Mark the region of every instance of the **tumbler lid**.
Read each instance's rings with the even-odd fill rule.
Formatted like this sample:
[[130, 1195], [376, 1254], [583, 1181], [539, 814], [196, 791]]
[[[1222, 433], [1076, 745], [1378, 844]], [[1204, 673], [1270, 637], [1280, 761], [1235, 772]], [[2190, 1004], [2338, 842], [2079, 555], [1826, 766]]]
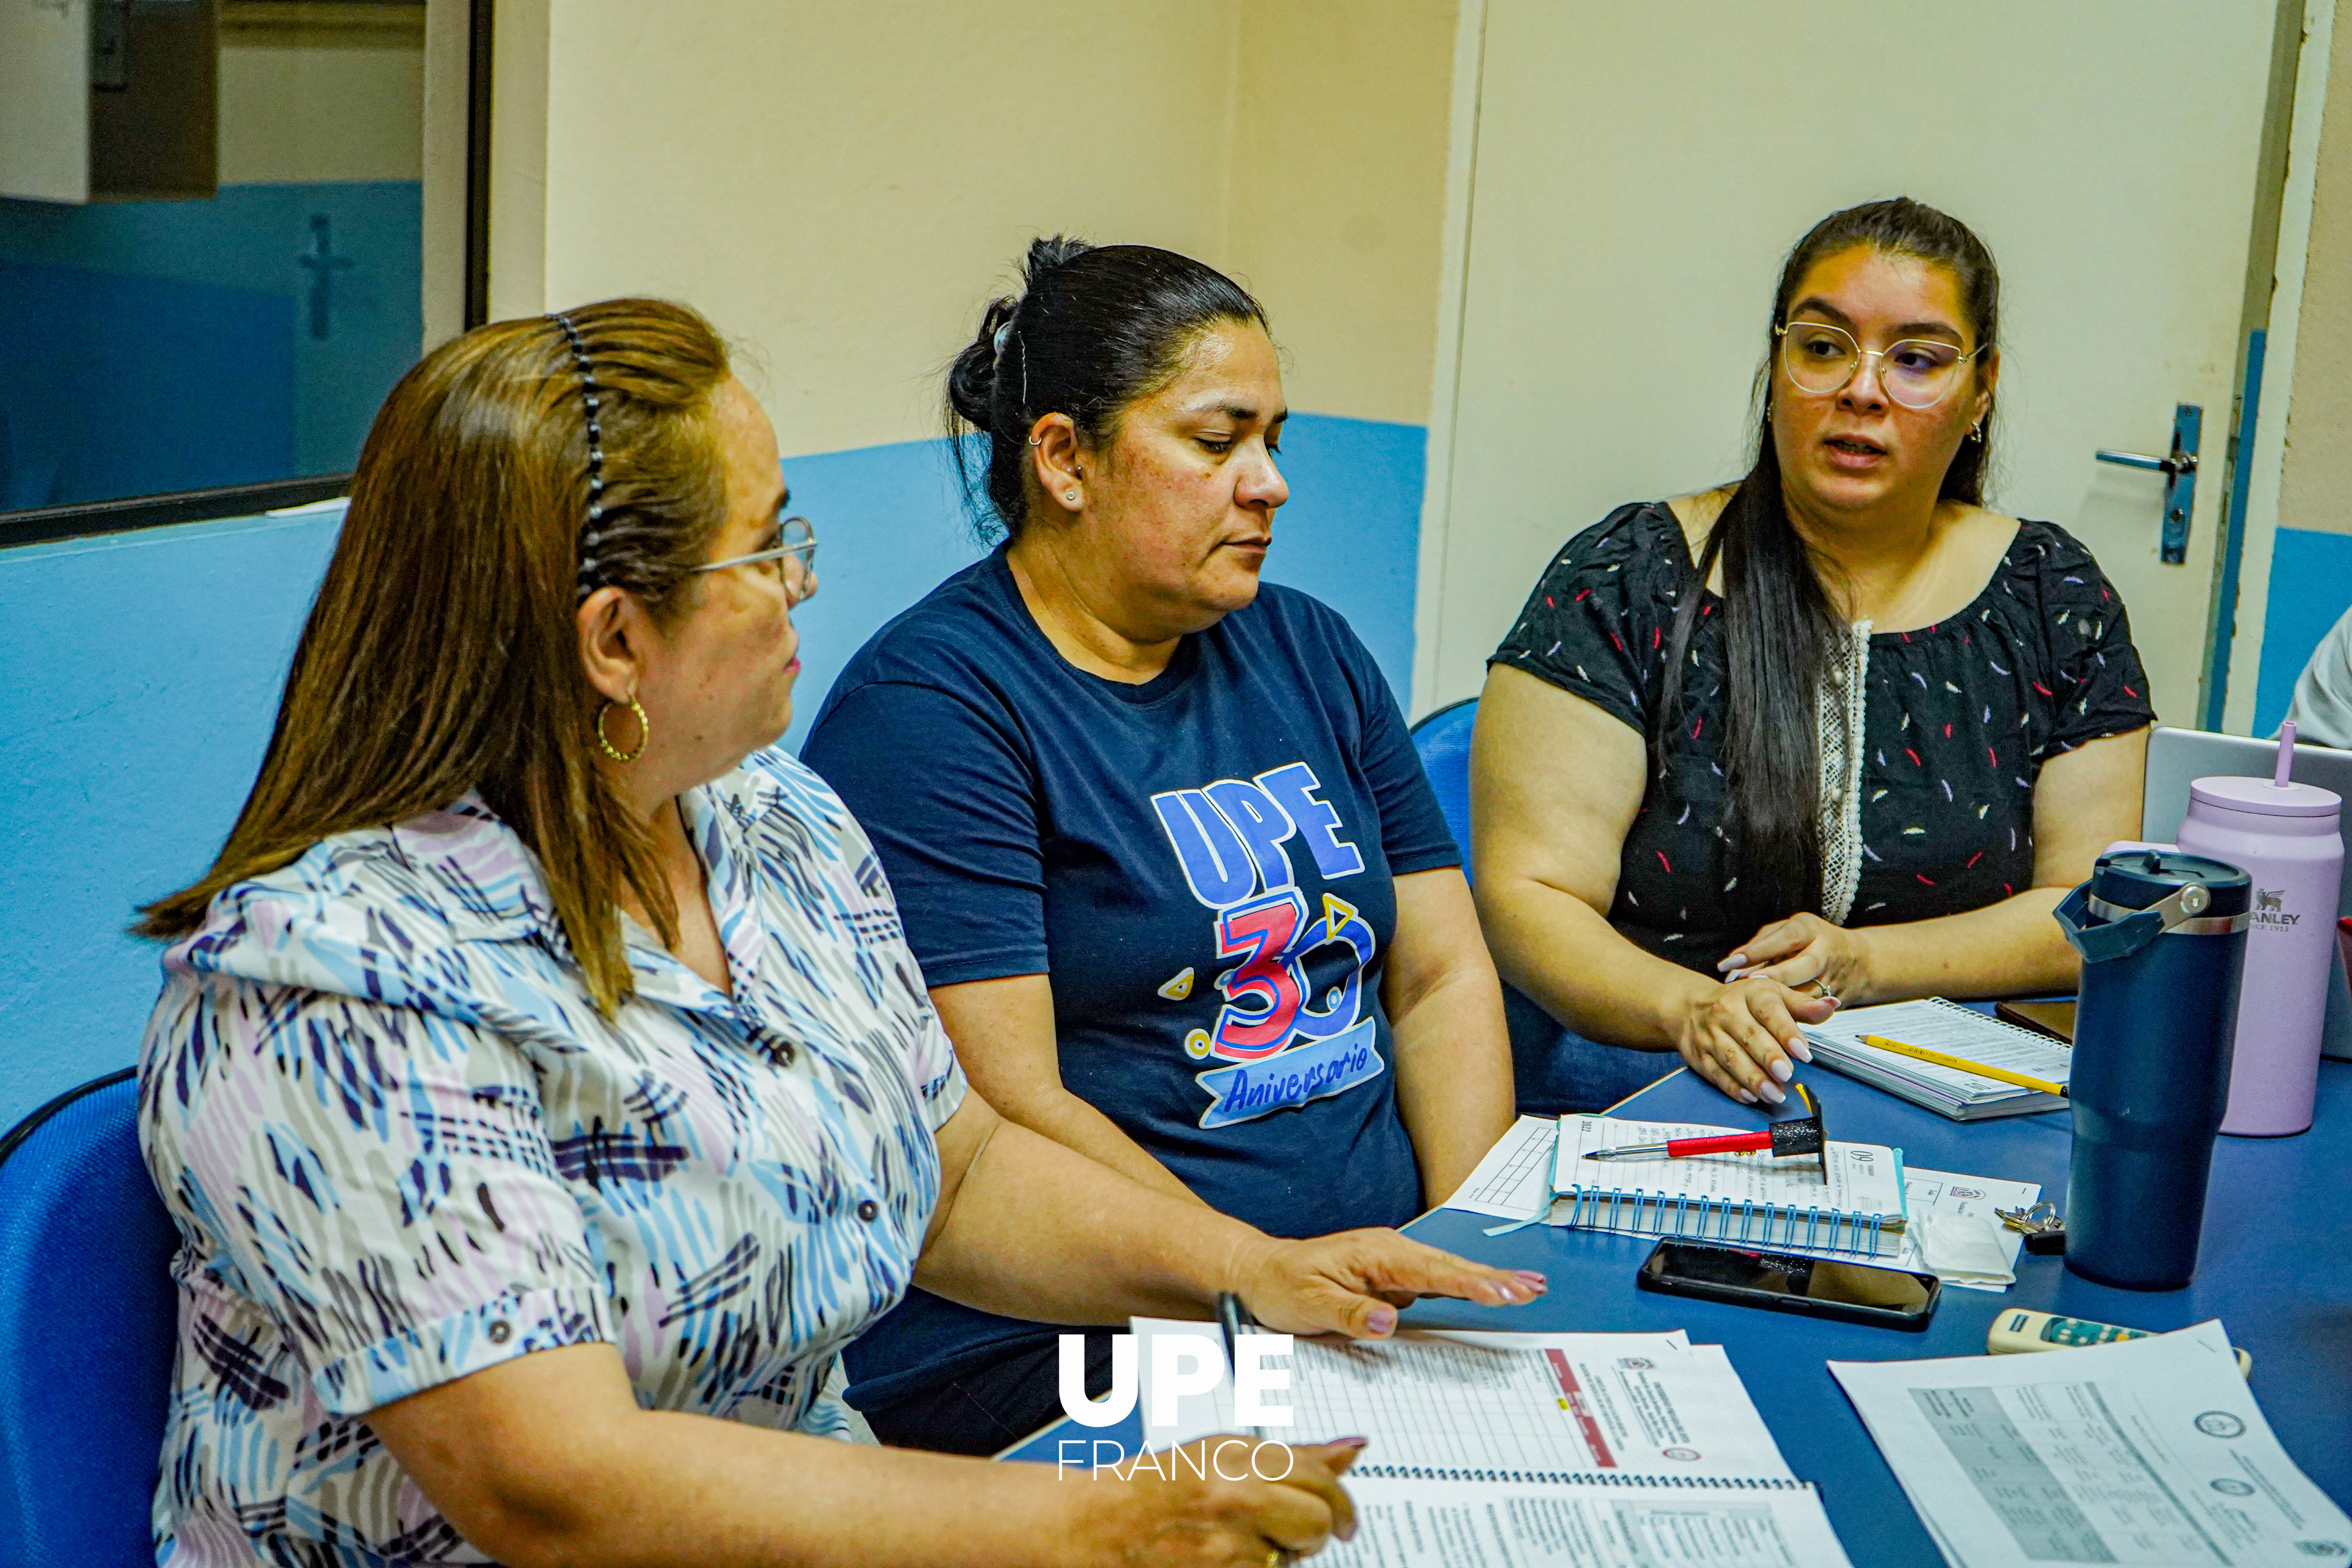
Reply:
[[2202, 886], [2210, 900], [2199, 914], [2222, 919], [2247, 912], [2252, 902], [2249, 873], [2236, 866], [2220, 860], [2172, 849], [2144, 848], [2117, 852], [2097, 859], [2090, 886], [2091, 896], [2110, 905], [2131, 910], [2148, 909], [2186, 885]]
[[2215, 775], [2191, 781], [2190, 791], [2192, 801], [2221, 809], [2275, 816], [2309, 817], [2336, 816], [2341, 809], [2341, 797], [2333, 792], [2315, 785], [2294, 783], [2278, 784], [2267, 778]]

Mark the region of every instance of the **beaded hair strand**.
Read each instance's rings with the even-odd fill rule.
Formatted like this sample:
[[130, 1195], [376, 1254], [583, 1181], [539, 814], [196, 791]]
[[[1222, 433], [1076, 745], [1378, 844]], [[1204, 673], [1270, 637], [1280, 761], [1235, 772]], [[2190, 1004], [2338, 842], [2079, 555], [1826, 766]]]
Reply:
[[548, 318], [555, 322], [567, 341], [584, 402], [590, 502], [581, 540], [577, 597], [583, 599], [598, 586], [596, 552], [604, 542], [602, 495], [604, 488], [602, 465], [599, 384], [594, 380], [592, 363], [583, 337], [572, 321], [564, 313], [554, 313]]

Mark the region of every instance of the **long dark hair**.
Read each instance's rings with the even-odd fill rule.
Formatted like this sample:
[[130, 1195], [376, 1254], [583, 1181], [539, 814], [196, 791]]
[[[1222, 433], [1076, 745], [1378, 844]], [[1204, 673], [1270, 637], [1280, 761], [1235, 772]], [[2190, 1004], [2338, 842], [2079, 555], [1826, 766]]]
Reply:
[[[1111, 436], [1124, 409], [1172, 382], [1197, 335], [1223, 321], [1267, 325], [1264, 310], [1246, 290], [1211, 267], [1171, 251], [1138, 244], [1094, 247], [1074, 237], [1033, 239], [1026, 252], [1022, 293], [990, 301], [973, 341], [952, 360], [945, 378], [946, 416], [958, 472], [982, 532], [1017, 534], [1026, 516], [1027, 437], [1038, 417], [1054, 411], [1067, 414], [1087, 444], [1099, 446]], [[973, 433], [986, 440], [984, 462], [974, 450]]]
[[[580, 665], [575, 621], [589, 506], [602, 504], [595, 579], [630, 591], [666, 626], [690, 608], [690, 572], [726, 516], [726, 473], [712, 424], [713, 397], [730, 372], [725, 345], [702, 317], [681, 304], [619, 299], [568, 311], [592, 363], [601, 409], [588, 411], [564, 335], [549, 318], [483, 325], [434, 351], [399, 380], [376, 416], [362, 452], [337, 546], [294, 654], [269, 746], [245, 806], [211, 868], [193, 885], [145, 905], [137, 934], [173, 940], [197, 930], [221, 889], [283, 868], [324, 837], [438, 810], [472, 788], [536, 854], [556, 914], [596, 1004], [609, 1015], [634, 989], [617, 912], [622, 887], [634, 890], [667, 944], [675, 943], [675, 907], [648, 836], [635, 824], [594, 756], [593, 717], [600, 700]], [[600, 421], [603, 489], [591, 493], [588, 421]]]
[[[1788, 517], [1773, 432], [1771, 398], [1777, 337], [1802, 279], [1816, 263], [1857, 246], [1938, 266], [1954, 275], [1969, 328], [1981, 350], [1997, 342], [1999, 278], [1993, 256], [1960, 221], [1907, 197], [1848, 207], [1822, 220], [1792, 247], [1780, 274], [1759, 377], [1755, 458], [1711, 528], [1679, 600], [1668, 647], [1663, 717], [1653, 738], [1654, 763], [1662, 775], [1673, 766], [1690, 664], [1688, 651], [1707, 580], [1719, 557], [1723, 569], [1727, 682], [1725, 752], [1730, 795], [1725, 829], [1737, 871], [1735, 907], [1759, 923], [1799, 910], [1819, 912], [1822, 905], [1817, 691], [1845, 628], [1822, 583], [1819, 566]], [[1939, 498], [1980, 504], [1991, 443], [1990, 410], [1979, 437], [1964, 440], [1939, 485]]]

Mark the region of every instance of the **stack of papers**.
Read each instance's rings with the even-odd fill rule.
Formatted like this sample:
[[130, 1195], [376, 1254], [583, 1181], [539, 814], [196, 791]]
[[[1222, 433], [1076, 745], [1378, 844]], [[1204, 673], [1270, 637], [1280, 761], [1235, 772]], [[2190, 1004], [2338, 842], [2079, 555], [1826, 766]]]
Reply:
[[1874, 1035], [2051, 1082], [2066, 1084], [2073, 1068], [2070, 1047], [1937, 997], [1835, 1013], [1826, 1024], [1801, 1026], [1818, 1062], [1954, 1120], [1970, 1121], [2066, 1109], [2064, 1098], [1868, 1046], [1862, 1037]]
[[[1882, 1261], [1888, 1267], [1941, 1276], [1949, 1286], [1999, 1292], [2011, 1283], [2023, 1237], [1998, 1224], [1994, 1209], [2029, 1207], [2041, 1197], [2040, 1184], [1937, 1171], [1907, 1165], [1903, 1166], [1904, 1209], [1912, 1220], [1903, 1232], [1899, 1253]], [[1459, 1191], [1443, 1207], [1521, 1222], [1549, 1215], [1553, 1205], [1552, 1175], [1559, 1123], [1552, 1119], [1522, 1116], [1486, 1156]], [[2005, 1265], [2000, 1269], [1955, 1267], [1952, 1259], [1939, 1258], [1946, 1267], [1936, 1267], [1923, 1245], [1927, 1229], [1946, 1217], [1984, 1221]], [[1777, 1249], [1851, 1262], [1852, 1253], [1795, 1247]]]
[[[1405, 1331], [1385, 1342], [1292, 1341], [1288, 1390], [1267, 1396], [1292, 1408], [1292, 1424], [1266, 1429], [1269, 1440], [1310, 1443], [1359, 1434], [1370, 1441], [1346, 1479], [1360, 1524], [1352, 1542], [1331, 1542], [1315, 1562], [1339, 1568], [1659, 1568], [1667, 1563], [1740, 1568], [1841, 1568], [1848, 1563], [1811, 1484], [1793, 1477], [1720, 1346], [1690, 1344], [1684, 1333], [1534, 1334]], [[1162, 1332], [1214, 1333], [1213, 1325], [1135, 1319], [1147, 1446], [1153, 1451], [1237, 1430], [1230, 1383], [1177, 1400], [1172, 1421], [1154, 1421], [1151, 1340]]]
[[2027, 1355], [1902, 1362], [1829, 1363], [1951, 1568], [2000, 1568], [2020, 1563], [2258, 1565], [2341, 1563], [2352, 1557], [2352, 1522], [2284, 1454], [2251, 1394], [2221, 1324], [2212, 1321], [2187, 1331], [2101, 1346]]

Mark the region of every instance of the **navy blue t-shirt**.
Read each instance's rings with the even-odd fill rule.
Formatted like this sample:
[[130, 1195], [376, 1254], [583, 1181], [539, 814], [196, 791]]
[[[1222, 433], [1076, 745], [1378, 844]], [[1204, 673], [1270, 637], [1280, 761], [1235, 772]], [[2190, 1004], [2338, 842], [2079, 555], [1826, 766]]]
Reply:
[[[1305, 594], [1265, 584], [1252, 605], [1182, 641], [1166, 671], [1140, 686], [1094, 677], [1065, 661], [1034, 622], [1000, 551], [954, 576], [884, 628], [849, 662], [822, 707], [803, 755], [842, 795], [877, 847], [926, 983], [933, 986], [1042, 973], [1051, 979], [1063, 1081], [1216, 1208], [1279, 1237], [1402, 1224], [1422, 1208], [1417, 1163], [1396, 1109], [1390, 1027], [1378, 994], [1396, 913], [1392, 877], [1460, 863], [1394, 700], [1373, 659], [1338, 614]], [[884, 1405], [1061, 1330], [979, 1312], [918, 1290], [848, 1351], [854, 1404]]]

